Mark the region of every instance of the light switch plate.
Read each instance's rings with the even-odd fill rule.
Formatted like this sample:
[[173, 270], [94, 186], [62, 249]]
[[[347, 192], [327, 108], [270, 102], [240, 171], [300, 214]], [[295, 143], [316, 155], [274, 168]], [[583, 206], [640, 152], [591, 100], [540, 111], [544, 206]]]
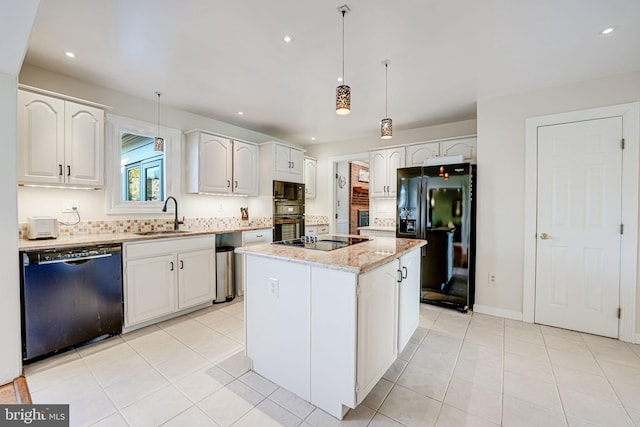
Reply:
[[278, 298], [279, 290], [279, 280], [274, 278], [269, 278], [269, 293], [273, 295], [277, 298]]
[[74, 200], [65, 199], [63, 202], [62, 211], [63, 213], [67, 213], [74, 212], [74, 210], [79, 210], [79, 202], [78, 200]]

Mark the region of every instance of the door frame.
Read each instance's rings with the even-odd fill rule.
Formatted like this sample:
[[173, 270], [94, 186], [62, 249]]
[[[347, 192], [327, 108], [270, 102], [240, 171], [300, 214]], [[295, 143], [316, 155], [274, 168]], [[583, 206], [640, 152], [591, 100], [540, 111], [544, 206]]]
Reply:
[[336, 214], [336, 203], [335, 180], [335, 175], [337, 172], [337, 163], [345, 161], [351, 162], [356, 161], [363, 161], [363, 159], [369, 159], [369, 152], [362, 152], [346, 155], [329, 157], [327, 160], [330, 173], [328, 175], [328, 200], [330, 204], [329, 223], [331, 234], [335, 234], [337, 228], [337, 224], [335, 216]]
[[624, 233], [621, 238], [620, 275], [620, 306], [622, 310], [618, 331], [618, 339], [629, 342], [640, 342], [640, 335], [635, 334], [637, 273], [638, 259], [638, 225], [639, 203], [638, 197], [640, 170], [640, 102], [630, 103], [570, 112], [529, 118], [525, 120], [525, 195], [524, 254], [523, 321], [534, 323], [535, 307], [537, 238], [536, 234], [537, 216], [537, 172], [538, 168], [537, 151], [538, 127], [613, 117], [623, 117], [623, 136], [625, 143], [622, 167], [622, 200], [621, 211]]

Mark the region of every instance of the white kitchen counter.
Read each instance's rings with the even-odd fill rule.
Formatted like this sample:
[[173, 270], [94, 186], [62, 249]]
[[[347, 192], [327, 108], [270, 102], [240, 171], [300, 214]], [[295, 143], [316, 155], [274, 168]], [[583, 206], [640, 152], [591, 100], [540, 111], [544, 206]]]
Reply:
[[419, 322], [420, 262], [420, 249], [427, 241], [390, 238], [374, 238], [369, 241], [330, 251], [267, 244], [235, 249], [245, 255], [246, 280], [245, 303], [246, 353], [252, 361], [252, 370], [313, 404], [339, 419], [362, 402], [392, 364], [408, 342]]

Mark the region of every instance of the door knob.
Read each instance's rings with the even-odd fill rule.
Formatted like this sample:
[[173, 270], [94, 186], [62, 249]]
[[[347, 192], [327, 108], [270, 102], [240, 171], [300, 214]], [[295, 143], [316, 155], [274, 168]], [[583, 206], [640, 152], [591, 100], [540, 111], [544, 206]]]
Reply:
[[542, 240], [547, 240], [549, 237], [547, 233], [542, 233], [541, 232], [540, 237]]

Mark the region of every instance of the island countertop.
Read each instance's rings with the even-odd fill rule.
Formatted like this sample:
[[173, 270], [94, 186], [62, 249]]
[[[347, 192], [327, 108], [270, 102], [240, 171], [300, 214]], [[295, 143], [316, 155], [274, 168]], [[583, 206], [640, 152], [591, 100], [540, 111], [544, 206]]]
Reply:
[[358, 273], [363, 273], [382, 265], [411, 251], [427, 244], [425, 240], [382, 237], [371, 237], [368, 241], [352, 245], [344, 248], [327, 251], [269, 244], [264, 244], [247, 247], [236, 248], [235, 252], [242, 254], [252, 255], [289, 261], [295, 263], [317, 265], [327, 268]]

